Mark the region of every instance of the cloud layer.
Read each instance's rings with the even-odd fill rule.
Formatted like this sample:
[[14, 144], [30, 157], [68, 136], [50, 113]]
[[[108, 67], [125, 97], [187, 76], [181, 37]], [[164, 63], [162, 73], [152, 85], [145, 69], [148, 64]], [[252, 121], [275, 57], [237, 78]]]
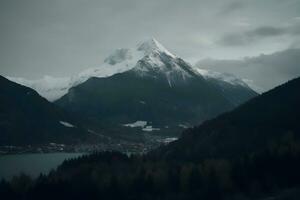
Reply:
[[39, 78], [47, 74], [53, 76], [67, 76], [74, 75], [86, 68], [95, 67], [108, 55], [117, 48], [131, 47], [147, 37], [155, 37], [171, 51], [180, 56], [192, 62], [207, 57], [232, 59], [247, 56], [254, 56], [263, 53], [270, 53], [299, 45], [299, 39], [300, 1], [296, 0], [190, 0], [85, 0], [0, 0], [0, 74], [8, 76], [21, 76], [27, 78]]
[[235, 75], [244, 79], [248, 80], [248, 83], [253, 85], [259, 92], [263, 92], [273, 88], [289, 80], [300, 76], [300, 49], [289, 49], [287, 50], [268, 55], [262, 55], [255, 57], [250, 57], [239, 60], [221, 60], [207, 59], [199, 61], [196, 65], [198, 68], [208, 69], [221, 72], [231, 73]]
[[264, 26], [258, 27], [252, 30], [248, 30], [243, 32], [226, 34], [218, 41], [219, 44], [227, 46], [236, 46], [254, 44], [254, 45], [261, 40], [276, 37], [283, 36], [292, 37], [296, 37], [300, 36], [300, 22], [291, 25], [279, 27], [273, 26]]

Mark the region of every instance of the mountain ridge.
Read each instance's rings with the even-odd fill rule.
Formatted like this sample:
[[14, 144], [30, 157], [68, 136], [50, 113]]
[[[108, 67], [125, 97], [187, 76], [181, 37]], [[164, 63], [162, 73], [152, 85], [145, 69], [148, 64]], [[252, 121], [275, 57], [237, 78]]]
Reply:
[[[80, 84], [86, 81], [92, 77], [108, 77], [118, 73], [122, 73], [136, 68], [140, 61], [152, 62], [160, 66], [159, 63], [161, 59], [156, 59], [159, 57], [166, 59], [173, 59], [178, 61], [174, 63], [175, 68], [178, 62], [182, 62], [181, 58], [173, 54], [168, 50], [154, 38], [151, 38], [139, 43], [135, 48], [129, 49], [124, 48], [118, 49], [114, 51], [110, 55], [105, 58], [103, 62], [100, 66], [95, 68], [91, 68], [84, 70], [77, 75], [70, 77], [54, 78], [56, 77], [45, 76], [44, 78], [36, 80], [28, 80], [23, 78], [11, 77], [5, 77], [10, 80], [26, 86], [31, 88], [35, 90], [41, 95], [46, 98], [50, 101], [53, 102], [57, 100], [67, 93], [70, 88], [75, 87]], [[195, 69], [189, 64], [194, 73], [202, 75], [199, 71], [197, 72], [198, 69]], [[210, 76], [211, 79], [218, 79], [219, 77]], [[244, 85], [246, 84], [242, 80], [238, 81]], [[143, 69], [141, 69], [136, 71], [143, 73]]]

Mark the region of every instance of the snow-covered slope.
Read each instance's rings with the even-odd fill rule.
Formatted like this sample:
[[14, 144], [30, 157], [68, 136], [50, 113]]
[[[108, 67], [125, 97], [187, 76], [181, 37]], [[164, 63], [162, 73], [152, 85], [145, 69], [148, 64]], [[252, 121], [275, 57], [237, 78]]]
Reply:
[[69, 88], [71, 87], [70, 78], [66, 77], [67, 78], [57, 78], [48, 76], [44, 76], [42, 79], [34, 80], [28, 80], [23, 78], [9, 77], [5, 77], [9, 80], [20, 84], [31, 88], [38, 92], [39, 94], [45, 98], [50, 101], [54, 101], [62, 96], [67, 93]]
[[173, 58], [177, 58], [174, 54], [170, 53], [167, 49], [154, 38], [152, 38], [150, 39], [145, 41], [139, 44], [138, 43], [137, 50], [142, 52], [145, 54], [143, 55], [147, 55], [155, 53], [163, 53]]
[[238, 78], [235, 76], [231, 74], [227, 73], [221, 73], [208, 70], [207, 70], [196, 68], [197, 71], [206, 79], [215, 79], [226, 82], [233, 85], [240, 85], [245, 87], [249, 87], [248, 86], [242, 79]]
[[135, 71], [139, 75], [143, 76], [153, 74], [153, 72], [163, 74], [169, 83], [170, 87], [180, 80], [184, 81], [189, 78], [195, 76], [202, 76], [205, 78], [218, 79], [232, 84], [247, 85], [243, 81], [232, 76], [196, 69], [169, 51], [155, 39], [152, 38], [138, 44], [135, 48], [129, 49], [124, 48], [115, 50], [112, 54], [107, 57], [99, 67], [95, 68], [90, 68], [81, 72], [77, 75], [72, 77], [58, 78], [46, 76], [38, 80], [28, 80], [23, 78], [7, 77], [10, 80], [34, 89], [42, 96], [50, 101], [54, 101], [60, 98], [64, 95], [68, 93], [69, 89], [78, 85], [86, 81], [92, 77], [108, 77], [118, 73], [120, 73], [131, 70]]

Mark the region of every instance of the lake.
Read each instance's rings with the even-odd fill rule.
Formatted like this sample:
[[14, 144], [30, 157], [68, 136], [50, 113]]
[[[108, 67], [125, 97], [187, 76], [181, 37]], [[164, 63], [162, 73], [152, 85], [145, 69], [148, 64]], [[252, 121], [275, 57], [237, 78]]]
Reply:
[[40, 154], [26, 154], [8, 155], [4, 155], [0, 156], [0, 179], [4, 178], [8, 180], [12, 178], [12, 177], [21, 173], [24, 173], [33, 177], [37, 177], [41, 173], [48, 173], [51, 169], [55, 169], [59, 165], [66, 159], [74, 158], [83, 155], [83, 153], [54, 153]]

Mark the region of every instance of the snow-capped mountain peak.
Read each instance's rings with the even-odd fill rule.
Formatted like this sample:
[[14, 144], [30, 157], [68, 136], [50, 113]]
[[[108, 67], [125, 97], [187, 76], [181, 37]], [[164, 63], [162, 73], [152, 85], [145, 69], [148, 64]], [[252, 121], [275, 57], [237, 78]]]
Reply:
[[148, 39], [143, 42], [139, 43], [136, 50], [144, 52], [145, 55], [148, 55], [154, 53], [163, 53], [173, 58], [176, 58], [176, 56], [169, 51], [160, 43], [154, 38], [150, 38], [152, 39]]
[[44, 78], [36, 80], [27, 80], [23, 78], [7, 77], [8, 79], [36, 90], [39, 94], [50, 101], [54, 101], [60, 98], [64, 95], [68, 93], [69, 89], [78, 85], [86, 81], [92, 77], [108, 77], [118, 73], [122, 73], [131, 70], [140, 76], [151, 76], [157, 78], [157, 76], [164, 77], [168, 84], [172, 87], [177, 83], [182, 81], [186, 82], [190, 78], [195, 77], [212, 78], [221, 80], [235, 84], [243, 85], [245, 83], [239, 79], [229, 76], [224, 77], [222, 74], [215, 73], [198, 70], [194, 68], [188, 63], [173, 54], [155, 39], [151, 38], [139, 43], [136, 47], [131, 49], [125, 48], [121, 48], [116, 50], [106, 58], [100, 66], [86, 69], [74, 76], [62, 78], [57, 78], [46, 76]]
[[182, 81], [186, 81], [190, 78], [197, 76], [202, 76], [198, 72], [194, 70], [192, 66], [183, 60], [173, 54], [169, 51], [161, 44], [155, 39], [151, 38], [141, 43], [137, 46], [137, 50], [144, 53], [144, 55], [137, 63], [133, 70], [137, 75], [157, 78], [160, 77], [165, 79], [171, 88], [172, 87]]

